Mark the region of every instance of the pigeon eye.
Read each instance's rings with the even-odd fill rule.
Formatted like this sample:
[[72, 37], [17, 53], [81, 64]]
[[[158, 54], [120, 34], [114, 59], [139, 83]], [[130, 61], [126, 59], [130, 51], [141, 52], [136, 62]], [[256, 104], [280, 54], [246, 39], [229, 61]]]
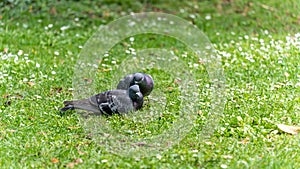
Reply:
[[142, 78], [135, 78], [135, 82], [139, 82], [142, 81]]
[[139, 73], [136, 73], [134, 77], [134, 81], [137, 82], [143, 81], [142, 80], [143, 78], [143, 74]]

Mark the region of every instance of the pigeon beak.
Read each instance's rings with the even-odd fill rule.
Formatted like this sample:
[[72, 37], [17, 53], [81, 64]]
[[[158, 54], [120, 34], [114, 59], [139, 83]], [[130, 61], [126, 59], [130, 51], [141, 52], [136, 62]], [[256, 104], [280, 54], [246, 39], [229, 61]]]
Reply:
[[136, 94], [138, 98], [142, 98], [143, 96], [141, 92], [140, 92], [136, 93]]

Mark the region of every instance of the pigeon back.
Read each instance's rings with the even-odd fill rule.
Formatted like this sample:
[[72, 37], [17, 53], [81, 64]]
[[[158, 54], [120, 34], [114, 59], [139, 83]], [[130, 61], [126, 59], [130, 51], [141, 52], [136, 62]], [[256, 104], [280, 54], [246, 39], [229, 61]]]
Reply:
[[98, 94], [89, 98], [90, 103], [99, 107], [99, 111], [103, 114], [109, 115], [116, 114], [123, 114], [134, 110], [133, 105], [133, 103], [129, 96], [127, 91], [125, 90], [111, 90], [113, 91], [109, 91]]
[[117, 86], [117, 89], [128, 90], [132, 81], [133, 81], [134, 74], [131, 74], [124, 77], [124, 78], [120, 80]]

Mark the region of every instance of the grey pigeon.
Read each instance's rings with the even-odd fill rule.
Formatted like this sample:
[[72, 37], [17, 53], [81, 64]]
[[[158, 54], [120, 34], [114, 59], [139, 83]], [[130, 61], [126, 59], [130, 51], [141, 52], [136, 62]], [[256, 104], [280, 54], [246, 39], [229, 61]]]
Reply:
[[121, 89], [126, 90], [131, 86], [136, 84], [139, 85], [140, 90], [144, 97], [149, 95], [153, 89], [154, 85], [154, 82], [151, 76], [147, 74], [141, 73], [133, 73], [135, 74], [130, 74], [126, 76], [122, 79], [120, 81], [118, 85], [117, 84], [117, 89]]
[[64, 107], [59, 110], [64, 111], [69, 110], [80, 109], [84, 110], [91, 111], [97, 114], [111, 115], [114, 114], [122, 114], [127, 113], [131, 111], [135, 111], [141, 108], [143, 104], [143, 97], [142, 93], [141, 93], [138, 85], [133, 85], [127, 90], [112, 90], [100, 93], [89, 98], [80, 100], [70, 101], [64, 101], [64, 103], [65, 107]]

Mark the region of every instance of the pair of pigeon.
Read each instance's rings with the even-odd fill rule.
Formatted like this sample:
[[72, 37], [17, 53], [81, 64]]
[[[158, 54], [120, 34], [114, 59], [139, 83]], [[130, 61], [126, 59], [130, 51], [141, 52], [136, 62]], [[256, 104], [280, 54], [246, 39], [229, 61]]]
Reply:
[[144, 101], [144, 97], [149, 95], [153, 89], [154, 85], [153, 79], [150, 75], [143, 73], [133, 73], [135, 74], [130, 74], [121, 79], [117, 86], [117, 90], [112, 90], [106, 91], [90, 97], [86, 99], [70, 101], [64, 101], [65, 106], [59, 110], [64, 111], [78, 109], [80, 109], [94, 112], [94, 113], [102, 115], [123, 114], [141, 109]]

